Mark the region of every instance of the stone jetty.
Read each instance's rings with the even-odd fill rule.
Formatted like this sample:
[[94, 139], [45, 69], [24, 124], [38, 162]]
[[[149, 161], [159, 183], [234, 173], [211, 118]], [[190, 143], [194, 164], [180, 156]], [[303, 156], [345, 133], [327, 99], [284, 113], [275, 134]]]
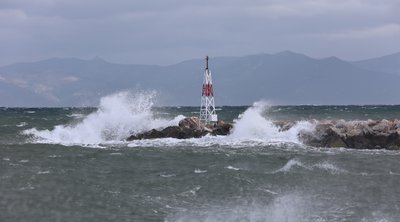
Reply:
[[[313, 127], [310, 129], [299, 130], [298, 137], [303, 144], [315, 147], [325, 147], [334, 148], [338, 147], [360, 149], [381, 149], [400, 150], [400, 120], [396, 119], [390, 120], [383, 119], [381, 120], [351, 121], [339, 120], [311, 120]], [[187, 117], [179, 122], [179, 126], [171, 126], [161, 129], [153, 129], [149, 131], [132, 135], [127, 139], [128, 141], [144, 139], [169, 138], [185, 139], [192, 138], [199, 138], [208, 134], [213, 135], [228, 135], [233, 128], [233, 124], [220, 121], [214, 124], [205, 125], [200, 122], [198, 117]], [[283, 132], [289, 130], [297, 123], [294, 122], [278, 121], [273, 124]]]
[[313, 121], [315, 128], [312, 130], [304, 130], [299, 132], [298, 137], [304, 144], [316, 147], [339, 147], [361, 149], [383, 149], [400, 150], [400, 120], [396, 119], [390, 120], [383, 119], [381, 120], [351, 121], [338, 120], [322, 121]]
[[233, 125], [229, 123], [225, 123], [224, 121], [218, 121], [217, 123], [205, 125], [200, 122], [198, 117], [187, 117], [179, 122], [178, 126], [170, 126], [163, 129], [153, 129], [149, 131], [133, 135], [126, 139], [129, 141], [144, 139], [167, 138], [187, 139], [190, 138], [199, 138], [204, 136], [208, 134], [215, 135], [228, 135], [233, 127]]

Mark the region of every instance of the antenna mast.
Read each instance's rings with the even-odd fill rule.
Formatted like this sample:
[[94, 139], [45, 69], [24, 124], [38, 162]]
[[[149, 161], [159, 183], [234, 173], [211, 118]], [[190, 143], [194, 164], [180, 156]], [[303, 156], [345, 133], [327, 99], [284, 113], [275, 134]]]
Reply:
[[212, 76], [208, 66], [208, 62], [209, 58], [207, 55], [205, 59], [206, 61], [205, 67], [204, 78], [202, 88], [201, 106], [200, 109], [200, 122], [205, 123], [203, 124], [208, 124], [211, 122], [217, 122], [218, 120], [215, 108], [214, 95], [212, 81]]

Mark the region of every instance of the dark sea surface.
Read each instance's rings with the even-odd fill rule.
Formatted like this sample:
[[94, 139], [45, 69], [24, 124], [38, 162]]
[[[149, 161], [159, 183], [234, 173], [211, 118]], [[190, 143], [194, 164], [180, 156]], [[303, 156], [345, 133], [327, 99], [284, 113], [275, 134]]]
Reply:
[[[261, 102], [251, 107], [218, 107], [219, 118], [228, 121], [236, 120], [233, 135], [184, 140], [170, 139], [145, 140], [129, 142], [123, 141], [129, 134], [149, 129], [175, 124], [185, 116], [198, 116], [199, 107], [153, 107], [148, 98], [127, 98], [125, 94], [104, 98], [98, 108], [0, 108], [0, 221], [400, 221], [400, 151], [360, 150], [308, 147], [296, 140], [298, 130], [312, 129], [311, 119], [337, 119], [354, 120], [399, 118], [400, 106], [269, 106]], [[271, 124], [271, 120], [283, 120], [298, 121], [297, 125], [287, 132], [280, 132]]]

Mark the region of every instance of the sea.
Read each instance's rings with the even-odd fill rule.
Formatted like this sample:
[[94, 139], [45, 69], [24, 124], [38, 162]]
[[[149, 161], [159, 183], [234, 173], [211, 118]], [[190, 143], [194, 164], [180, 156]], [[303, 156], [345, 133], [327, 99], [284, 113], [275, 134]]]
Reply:
[[[0, 221], [168, 221], [252, 221], [290, 222], [305, 221], [350, 221], [373, 222], [400, 221], [400, 151], [310, 147], [303, 144], [296, 138], [299, 130], [313, 130], [313, 120], [338, 119], [348, 120], [387, 119], [400, 118], [400, 105], [361, 106], [275, 106], [260, 100], [249, 106], [217, 106], [218, 118], [234, 124], [233, 132], [227, 136], [206, 136], [202, 138], [181, 140], [172, 138], [130, 141], [124, 140], [130, 135], [152, 129], [175, 125], [184, 117], [199, 116], [199, 107], [158, 107], [154, 93], [119, 92], [102, 98], [97, 107], [83, 108], [66, 107], [62, 108], [0, 108]], [[280, 132], [274, 125], [273, 121], [297, 121], [289, 131]]]

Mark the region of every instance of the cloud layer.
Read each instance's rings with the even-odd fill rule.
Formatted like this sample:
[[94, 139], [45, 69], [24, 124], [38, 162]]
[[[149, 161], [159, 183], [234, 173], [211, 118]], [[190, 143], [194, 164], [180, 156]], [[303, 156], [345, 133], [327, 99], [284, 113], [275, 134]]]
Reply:
[[0, 66], [20, 61], [32, 61], [52, 57], [73, 57], [88, 58], [100, 56], [114, 62], [127, 63], [168, 64], [191, 58], [203, 57], [206, 53], [214, 56], [229, 55], [238, 55], [280, 51], [288, 49], [317, 57], [323, 57], [333, 55], [348, 59], [362, 59], [400, 51], [400, 4], [398, 0], [259, 0], [252, 1], [238, 0], [227, 1], [215, 0], [192, 1], [172, 0], [168, 1], [152, 0], [144, 1], [121, 0], [117, 1], [93, 0], [80, 1], [76, 0], [1, 0], [0, 5]]

